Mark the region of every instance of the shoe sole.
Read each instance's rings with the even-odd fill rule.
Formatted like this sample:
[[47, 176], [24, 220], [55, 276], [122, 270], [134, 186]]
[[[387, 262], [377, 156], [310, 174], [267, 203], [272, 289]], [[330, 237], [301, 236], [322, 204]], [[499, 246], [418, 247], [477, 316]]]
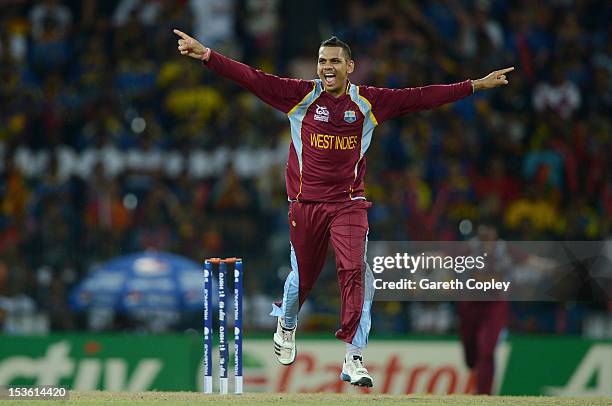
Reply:
[[274, 352], [276, 356], [277, 360], [281, 365], [288, 366], [294, 363], [294, 362], [296, 358], [297, 350], [297, 346], [294, 347], [293, 356], [290, 362], [286, 363], [282, 362], [279, 358], [281, 349], [279, 344], [274, 340]]
[[340, 378], [342, 381], [349, 382], [351, 385], [363, 387], [372, 387], [373, 383], [371, 378], [363, 377], [358, 380], [354, 382], [351, 382], [351, 379], [349, 375], [342, 373], [341, 372]]

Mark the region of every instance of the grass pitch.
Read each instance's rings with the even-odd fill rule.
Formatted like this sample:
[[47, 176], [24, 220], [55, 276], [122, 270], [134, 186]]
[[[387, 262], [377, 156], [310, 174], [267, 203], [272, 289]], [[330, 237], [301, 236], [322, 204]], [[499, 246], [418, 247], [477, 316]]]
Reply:
[[[580, 398], [491, 396], [493, 397], [456, 395], [447, 396], [429, 395], [371, 395], [337, 394], [252, 394], [219, 396], [188, 392], [146, 392], [140, 393], [110, 392], [71, 392], [69, 401], [56, 401], [60, 404], [80, 406], [121, 405], [137, 406], [142, 405], [207, 405], [224, 406], [228, 405], [247, 406], [260, 406], [305, 405], [320, 406], [324, 404], [338, 406], [360, 405], [385, 406], [389, 405], [428, 406], [440, 405], [449, 406], [556, 406], [596, 406], [612, 405], [612, 398]], [[23, 406], [27, 404], [37, 405], [41, 402], [18, 400], [16, 401], [0, 401], [0, 405], [10, 405]]]

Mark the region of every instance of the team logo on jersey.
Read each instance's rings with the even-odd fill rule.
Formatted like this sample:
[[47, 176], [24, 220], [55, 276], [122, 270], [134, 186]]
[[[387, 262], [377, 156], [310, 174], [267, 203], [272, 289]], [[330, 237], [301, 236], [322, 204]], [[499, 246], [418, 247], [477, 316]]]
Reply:
[[316, 109], [314, 117], [314, 120], [325, 122], [329, 122], [329, 112], [327, 108], [328, 107], [316, 105]]
[[357, 119], [356, 113], [355, 111], [349, 110], [350, 111], [345, 111], [344, 116], [344, 121], [348, 123], [352, 123], [356, 121]]

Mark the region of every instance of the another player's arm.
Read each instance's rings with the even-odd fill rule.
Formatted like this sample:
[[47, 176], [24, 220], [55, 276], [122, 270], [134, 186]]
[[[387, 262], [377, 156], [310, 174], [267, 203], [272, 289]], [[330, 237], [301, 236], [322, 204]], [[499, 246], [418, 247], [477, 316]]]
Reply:
[[178, 43], [178, 49], [181, 54], [202, 61], [209, 69], [218, 74], [237, 83], [271, 106], [286, 113], [299, 103], [306, 94], [311, 91], [315, 83], [311, 81], [283, 78], [266, 73], [217, 53], [183, 32], [175, 29], [174, 33], [179, 36]]
[[363, 87], [364, 97], [369, 99], [373, 106], [373, 113], [379, 122], [395, 117], [417, 111], [433, 109], [442, 105], [460, 100], [480, 90], [490, 89], [509, 84], [505, 74], [515, 69], [512, 67], [495, 71], [480, 79], [474, 80], [468, 80], [457, 83], [445, 85], [432, 85], [412, 88], [390, 89], [367, 87]]

